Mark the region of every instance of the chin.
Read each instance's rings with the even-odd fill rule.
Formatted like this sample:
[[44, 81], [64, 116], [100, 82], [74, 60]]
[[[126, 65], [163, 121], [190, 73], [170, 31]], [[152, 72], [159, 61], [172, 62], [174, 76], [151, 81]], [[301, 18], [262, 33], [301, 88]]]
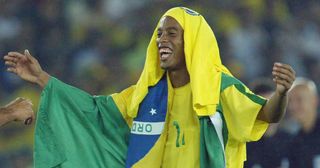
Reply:
[[160, 63], [160, 68], [164, 70], [168, 70], [169, 68], [169, 66], [164, 64], [165, 65], [161, 64]]

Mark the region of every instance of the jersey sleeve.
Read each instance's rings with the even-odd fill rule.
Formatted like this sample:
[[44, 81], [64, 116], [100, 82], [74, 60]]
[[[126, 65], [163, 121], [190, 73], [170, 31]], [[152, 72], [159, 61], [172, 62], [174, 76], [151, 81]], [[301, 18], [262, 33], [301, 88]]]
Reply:
[[[226, 87], [221, 93], [221, 103], [227, 126], [230, 138], [234, 139], [241, 142], [256, 141], [260, 139], [268, 127], [268, 123], [257, 119], [258, 114], [261, 109], [266, 102], [266, 99], [251, 92], [245, 85], [239, 81], [235, 83]], [[236, 80], [235, 78], [232, 80]]]

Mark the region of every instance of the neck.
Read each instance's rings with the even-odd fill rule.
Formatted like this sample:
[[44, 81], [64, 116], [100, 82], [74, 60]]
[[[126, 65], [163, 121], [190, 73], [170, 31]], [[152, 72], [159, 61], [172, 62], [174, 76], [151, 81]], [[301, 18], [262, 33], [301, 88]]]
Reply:
[[173, 88], [177, 88], [185, 85], [190, 82], [190, 77], [188, 72], [187, 69], [179, 69], [181, 70], [168, 71], [169, 76], [171, 83], [173, 87]]
[[[316, 123], [317, 117], [316, 115], [312, 115], [309, 120], [304, 120], [302, 124], [302, 126], [303, 132], [308, 133], [312, 131], [313, 131], [314, 128]], [[315, 112], [314, 114], [316, 114]]]

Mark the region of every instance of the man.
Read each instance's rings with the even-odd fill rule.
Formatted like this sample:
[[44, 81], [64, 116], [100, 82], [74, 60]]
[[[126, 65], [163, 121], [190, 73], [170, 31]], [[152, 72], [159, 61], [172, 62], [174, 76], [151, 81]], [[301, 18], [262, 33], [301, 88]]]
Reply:
[[221, 64], [217, 43], [212, 30], [201, 15], [187, 8], [179, 7], [167, 11], [161, 19], [153, 34], [147, 50], [145, 67], [137, 84], [126, 89], [120, 93], [109, 96], [91, 96], [52, 77], [42, 70], [36, 59], [27, 51], [23, 54], [16, 52], [10, 52], [4, 58], [9, 67], [8, 71], [15, 73], [25, 80], [35, 83], [44, 88], [38, 115], [35, 144], [36, 149], [35, 158], [35, 165], [40, 167], [44, 166], [53, 167], [58, 165], [62, 167], [207, 167], [242, 167], [245, 159], [245, 141], [258, 140], [269, 125], [265, 122], [278, 122], [283, 116], [287, 101], [286, 93], [290, 88], [295, 77], [294, 70], [288, 65], [276, 63], [273, 69], [274, 80], [277, 85], [275, 93], [269, 101], [253, 94]]
[[320, 122], [317, 111], [318, 107], [318, 99], [317, 90], [316, 86], [314, 82], [306, 78], [298, 77], [294, 83], [292, 89], [289, 93], [289, 102], [290, 102], [288, 106], [289, 114], [300, 124], [301, 128], [297, 135], [293, 138], [293, 142], [289, 145], [291, 145], [289, 158], [290, 168], [299, 168], [301, 167], [316, 168], [320, 166], [320, 148], [319, 144], [320, 140]]
[[26, 125], [30, 125], [31, 124], [34, 117], [33, 116], [32, 104], [30, 100], [22, 98], [18, 98], [12, 101], [8, 104], [3, 107], [0, 108], [0, 126], [2, 126], [12, 121], [24, 121], [25, 126]]

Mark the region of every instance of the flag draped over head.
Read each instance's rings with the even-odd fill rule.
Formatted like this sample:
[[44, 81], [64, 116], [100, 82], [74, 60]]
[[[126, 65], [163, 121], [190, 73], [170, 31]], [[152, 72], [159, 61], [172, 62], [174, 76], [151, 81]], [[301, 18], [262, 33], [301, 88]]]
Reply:
[[[215, 113], [216, 108], [219, 103], [219, 99], [221, 80], [221, 72], [231, 75], [231, 74], [226, 67], [222, 65], [220, 58], [219, 51], [216, 39], [212, 30], [208, 24], [202, 16], [196, 12], [184, 7], [176, 7], [167, 11], [162, 17], [170, 16], [176, 20], [184, 30], [184, 50], [187, 69], [190, 76], [190, 81], [193, 97], [193, 108], [199, 116], [206, 116]], [[144, 68], [133, 94], [128, 114], [134, 118], [137, 114], [139, 105], [147, 94], [149, 86], [154, 86], [160, 80], [165, 71], [160, 68], [160, 62], [158, 54], [158, 48], [156, 42], [158, 25], [153, 34], [147, 50], [147, 54]]]

